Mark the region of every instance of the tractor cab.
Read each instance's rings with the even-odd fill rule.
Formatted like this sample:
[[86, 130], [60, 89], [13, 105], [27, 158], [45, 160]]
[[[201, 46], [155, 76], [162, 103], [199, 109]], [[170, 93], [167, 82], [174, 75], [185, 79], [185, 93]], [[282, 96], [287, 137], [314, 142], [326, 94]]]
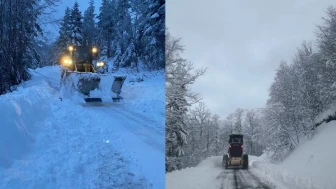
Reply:
[[65, 52], [61, 62], [63, 67], [67, 68], [69, 71], [84, 72], [89, 72], [94, 73], [95, 71], [96, 73], [95, 68], [99, 68], [104, 66], [106, 64], [103, 62], [97, 62], [98, 58], [98, 48], [93, 46], [94, 47], [88, 46], [79, 46], [69, 45], [66, 51]]
[[229, 140], [230, 145], [232, 143], [236, 143], [243, 144], [243, 135], [239, 134], [231, 134]]
[[229, 139], [228, 152], [229, 157], [241, 157], [243, 153], [243, 135], [239, 134], [231, 134]]
[[229, 137], [228, 145], [228, 149], [227, 154], [226, 153], [223, 157], [223, 167], [228, 168], [228, 166], [241, 166], [245, 169], [249, 168], [248, 167], [248, 158], [247, 154], [243, 154], [243, 135], [241, 134], [231, 134]]

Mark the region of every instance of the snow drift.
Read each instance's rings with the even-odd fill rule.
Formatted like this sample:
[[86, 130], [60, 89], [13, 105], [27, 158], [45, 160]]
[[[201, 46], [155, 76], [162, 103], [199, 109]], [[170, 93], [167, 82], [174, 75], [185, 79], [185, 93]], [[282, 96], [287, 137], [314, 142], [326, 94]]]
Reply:
[[[44, 120], [50, 111], [50, 99], [52, 98], [53, 90], [44, 80], [38, 80], [34, 74], [32, 80], [25, 83], [18, 87], [17, 91], [0, 96], [0, 118], [1, 122], [0, 127], [0, 167], [9, 167], [13, 163], [14, 159], [20, 157], [23, 153], [27, 152], [35, 140], [35, 135], [42, 125]], [[47, 68], [51, 70], [56, 68]]]
[[186, 168], [178, 171], [174, 171], [166, 174], [166, 188], [169, 189], [203, 189], [207, 188], [212, 189], [219, 188], [219, 182], [217, 178], [222, 171], [221, 167], [221, 163], [222, 157], [210, 157], [203, 161], [196, 167]]
[[335, 176], [336, 164], [335, 162], [336, 158], [336, 151], [334, 146], [336, 143], [336, 121], [332, 121], [328, 123], [320, 125], [317, 130], [312, 139], [298, 145], [293, 152], [291, 152], [287, 158], [280, 165], [285, 168], [292, 173], [295, 174], [311, 178], [314, 182], [318, 184], [319, 188], [329, 188], [331, 189], [336, 188], [336, 174]]

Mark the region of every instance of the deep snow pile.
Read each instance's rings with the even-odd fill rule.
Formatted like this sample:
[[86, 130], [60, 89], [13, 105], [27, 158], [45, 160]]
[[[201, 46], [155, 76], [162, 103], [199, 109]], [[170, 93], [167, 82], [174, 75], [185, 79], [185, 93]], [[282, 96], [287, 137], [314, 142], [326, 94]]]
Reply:
[[280, 189], [289, 189], [293, 188], [298, 189], [313, 189], [324, 188], [320, 184], [315, 182], [312, 178], [300, 176], [283, 167], [282, 166], [269, 163], [263, 161], [262, 162], [260, 158], [256, 158], [253, 160], [251, 160], [250, 165], [250, 169], [252, 173], [256, 175], [267, 183], [271, 184], [275, 186]]
[[214, 189], [219, 188], [219, 179], [215, 179], [219, 176], [222, 171], [221, 164], [222, 157], [210, 157], [203, 161], [196, 167], [186, 168], [178, 171], [174, 171], [166, 174], [166, 189], [202, 189], [208, 188], [209, 189]]
[[[12, 163], [15, 158], [19, 157], [24, 153], [28, 151], [35, 139], [35, 135], [36, 133], [42, 125], [44, 120], [50, 112], [50, 103], [45, 103], [53, 98], [54, 91], [50, 86], [47, 81], [36, 79], [34, 75], [32, 80], [28, 81], [19, 86], [16, 91], [0, 96], [0, 118], [1, 122], [0, 127], [0, 167], [7, 167]], [[52, 75], [58, 72], [54, 68], [49, 71]]]
[[[164, 131], [164, 102], [164, 75], [156, 74], [139, 83], [125, 82], [122, 92], [125, 102], [120, 104], [108, 104], [101, 107], [87, 107], [69, 99], [59, 100], [59, 91], [60, 71], [59, 67], [46, 67], [32, 71], [33, 76], [31, 80], [24, 83], [16, 92], [0, 96], [0, 118], [4, 124], [0, 124], [0, 188], [51, 188], [162, 188], [164, 184], [164, 134], [155, 131]], [[143, 156], [147, 156], [151, 153], [151, 158], [145, 161]], [[127, 100], [127, 96], [134, 97]], [[151, 102], [154, 106], [148, 106]], [[148, 137], [143, 139], [143, 135]]]
[[336, 164], [335, 162], [336, 158], [336, 152], [335, 148], [336, 140], [336, 121], [332, 121], [328, 123], [320, 125], [312, 139], [298, 145], [292, 153], [285, 159], [283, 163], [280, 163], [281, 166], [287, 169], [294, 174], [312, 178], [314, 182], [319, 184], [319, 186], [325, 186], [325, 188], [336, 188], [336, 174], [335, 176]]

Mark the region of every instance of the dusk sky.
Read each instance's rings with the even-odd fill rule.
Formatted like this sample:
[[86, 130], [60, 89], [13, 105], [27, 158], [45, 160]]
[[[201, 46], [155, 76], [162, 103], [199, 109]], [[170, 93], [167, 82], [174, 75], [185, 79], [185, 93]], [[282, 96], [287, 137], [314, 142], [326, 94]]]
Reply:
[[202, 76], [192, 87], [195, 92], [201, 93], [205, 102], [213, 113], [217, 114], [224, 118], [238, 108], [257, 108], [264, 107], [268, 98], [268, 91], [275, 75], [275, 71], [282, 59], [286, 61], [291, 62], [296, 50], [303, 40], [311, 40], [314, 44], [316, 40], [315, 33], [317, 29], [316, 25], [320, 24], [328, 6], [336, 4], [333, 0], [280, 0], [268, 1], [262, 0], [246, 1], [210, 0], [206, 1], [200, 0], [168, 0], [166, 8], [166, 25], [174, 37], [182, 38], [182, 43], [186, 49], [184, 57], [193, 62], [197, 68], [204, 67], [208, 68], [206, 75]]
[[[56, 12], [57, 11], [54, 15], [54, 19], [62, 19], [64, 15], [66, 7], [72, 8], [73, 7], [76, 0], [62, 0], [55, 8]], [[89, 0], [77, 0], [81, 13], [84, 14], [84, 12], [87, 8], [89, 5]], [[95, 13], [98, 14], [99, 14], [99, 9], [101, 5], [102, 0], [94, 0], [95, 4]], [[56, 25], [50, 26], [49, 24], [48, 28], [54, 35], [58, 35], [58, 29]]]

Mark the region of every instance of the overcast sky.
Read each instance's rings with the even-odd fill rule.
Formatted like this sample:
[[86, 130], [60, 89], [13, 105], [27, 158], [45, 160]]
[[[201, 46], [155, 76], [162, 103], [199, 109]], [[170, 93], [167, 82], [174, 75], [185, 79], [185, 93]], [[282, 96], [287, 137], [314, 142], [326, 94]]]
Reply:
[[166, 25], [174, 37], [182, 38], [182, 43], [186, 49], [184, 56], [195, 64], [195, 67], [208, 67], [207, 73], [199, 79], [193, 87], [194, 91], [201, 93], [205, 102], [211, 111], [224, 118], [238, 108], [257, 108], [264, 107], [268, 98], [268, 90], [272, 82], [281, 59], [291, 62], [297, 48], [303, 40], [310, 40], [315, 43], [316, 25], [321, 24], [327, 7], [336, 4], [333, 0], [255, 0], [251, 1], [245, 0], [230, 1], [226, 0], [167, 0], [166, 17]]

